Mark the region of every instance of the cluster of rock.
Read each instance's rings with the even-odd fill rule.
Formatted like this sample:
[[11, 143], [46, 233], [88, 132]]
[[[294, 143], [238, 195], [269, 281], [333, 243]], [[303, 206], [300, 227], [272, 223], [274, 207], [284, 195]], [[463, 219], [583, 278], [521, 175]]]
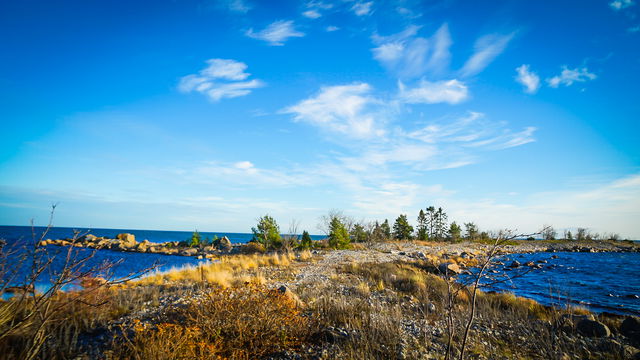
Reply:
[[194, 256], [201, 258], [208, 258], [216, 256], [222, 253], [230, 253], [234, 248], [233, 244], [226, 236], [217, 240], [216, 244], [195, 247], [185, 246], [181, 242], [177, 241], [159, 243], [155, 243], [145, 240], [138, 242], [133, 234], [125, 233], [117, 234], [116, 238], [99, 237], [89, 234], [73, 239], [44, 240], [40, 242], [41, 246], [51, 245], [64, 246], [71, 246], [83, 248], [112, 250], [117, 251], [160, 254], [169, 255]]

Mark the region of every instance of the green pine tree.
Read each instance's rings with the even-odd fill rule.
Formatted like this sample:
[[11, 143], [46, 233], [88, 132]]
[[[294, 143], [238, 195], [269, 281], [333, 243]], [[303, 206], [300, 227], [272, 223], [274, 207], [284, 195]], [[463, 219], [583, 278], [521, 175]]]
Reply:
[[413, 228], [408, 222], [406, 215], [400, 215], [396, 220], [393, 227], [394, 237], [399, 240], [408, 240], [412, 239]]
[[385, 238], [385, 240], [387, 240], [391, 238], [391, 229], [389, 223], [387, 219], [385, 219], [385, 220], [380, 226], [380, 227]]
[[331, 218], [330, 225], [330, 230], [328, 238], [329, 245], [333, 248], [338, 249], [342, 249], [347, 248], [350, 242], [350, 238], [346, 226], [342, 222], [339, 217], [335, 216]]
[[257, 227], [252, 228], [253, 236], [252, 240], [261, 244], [267, 249], [274, 249], [279, 248], [282, 244], [282, 240], [280, 234], [280, 230], [278, 225], [275, 220], [270, 215], [266, 215], [258, 219]]
[[308, 232], [306, 231], [307, 230], [303, 231], [302, 237], [299, 245], [300, 249], [307, 250], [305, 249], [310, 249], [312, 246], [313, 245], [312, 240]]
[[424, 211], [421, 209], [418, 215], [417, 221], [418, 225], [417, 226], [417, 235], [416, 233], [417, 240], [421, 240], [426, 241], [429, 239], [428, 235], [427, 222], [428, 220], [426, 215]]

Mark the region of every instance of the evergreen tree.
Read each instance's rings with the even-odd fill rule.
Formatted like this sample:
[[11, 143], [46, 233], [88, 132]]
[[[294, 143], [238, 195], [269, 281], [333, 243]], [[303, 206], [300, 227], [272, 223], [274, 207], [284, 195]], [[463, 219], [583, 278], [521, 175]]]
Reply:
[[351, 237], [354, 242], [365, 242], [367, 239], [367, 233], [363, 225], [356, 223], [351, 231]]
[[475, 223], [471, 222], [469, 223], [464, 223], [466, 234], [466, 239], [472, 241], [477, 239], [478, 235], [478, 228]]
[[261, 244], [265, 246], [266, 249], [279, 248], [282, 243], [279, 227], [274, 219], [268, 215], [266, 215], [258, 219], [257, 227], [252, 228], [253, 236], [252, 240]]
[[412, 238], [413, 228], [408, 222], [406, 215], [400, 215], [396, 220], [393, 227], [394, 235], [395, 238], [401, 240], [409, 240]]
[[573, 240], [573, 236], [570, 230], [568, 230], [565, 235], [565, 239], [568, 240]]
[[370, 241], [377, 242], [383, 241], [385, 240], [385, 236], [383, 232], [382, 228], [378, 221], [376, 221], [373, 226], [373, 228], [370, 235]]
[[389, 223], [387, 219], [385, 219], [385, 220], [380, 226], [385, 240], [387, 240], [391, 238], [391, 229]]
[[461, 227], [454, 222], [453, 221], [450, 225], [449, 230], [449, 238], [452, 242], [456, 242], [460, 241], [461, 237]]
[[427, 217], [424, 211], [421, 209], [418, 215], [417, 222], [417, 239], [425, 241], [428, 240]]
[[189, 246], [194, 247], [196, 247], [200, 245], [201, 241], [201, 236], [197, 230], [196, 229], [193, 233], [189, 243]]
[[426, 218], [426, 222], [427, 232], [428, 238], [433, 239], [436, 237], [435, 224], [436, 226], [436, 211], [434, 206], [430, 206], [425, 210], [427, 211]]
[[329, 245], [333, 248], [338, 249], [342, 249], [348, 247], [350, 240], [348, 232], [345, 226], [338, 216], [333, 216], [330, 222], [330, 226], [328, 239]]
[[447, 230], [447, 216], [443, 209], [440, 206], [438, 209], [433, 211], [434, 218], [433, 223], [434, 233], [432, 238], [438, 241], [443, 241], [445, 238]]
[[308, 232], [305, 230], [303, 232], [301, 240], [299, 246], [302, 249], [310, 249], [312, 246], [312, 240]]

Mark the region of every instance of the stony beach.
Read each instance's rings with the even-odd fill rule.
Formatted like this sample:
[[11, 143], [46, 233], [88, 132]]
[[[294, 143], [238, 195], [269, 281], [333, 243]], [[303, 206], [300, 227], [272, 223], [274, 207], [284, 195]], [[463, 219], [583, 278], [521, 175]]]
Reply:
[[[249, 353], [259, 358], [278, 359], [331, 359], [354, 358], [443, 359], [449, 340], [448, 325], [456, 330], [451, 337], [458, 345], [469, 309], [469, 292], [457, 292], [452, 307], [447, 305], [446, 279], [442, 275], [468, 272], [482, 260], [491, 245], [472, 243], [442, 243], [398, 241], [354, 245], [354, 249], [344, 250], [319, 249], [300, 253], [246, 255], [246, 245], [224, 244], [217, 247], [192, 249], [180, 247], [178, 243], [150, 244], [123, 234], [114, 239], [82, 238], [73, 244], [67, 240], [47, 241], [46, 245], [72, 245], [90, 248], [173, 254], [214, 259], [210, 266], [147, 276], [115, 290], [121, 294], [135, 292], [145, 300], [132, 301], [124, 315], [105, 322], [96, 330], [81, 337], [82, 352], [89, 358], [115, 357], [114, 340], [124, 336], [154, 336], [168, 324], [187, 330], [184, 315], [222, 293], [230, 304], [254, 291], [290, 301], [289, 314], [305, 324], [304, 334], [291, 346], [276, 346], [263, 353]], [[500, 359], [527, 358], [538, 359], [640, 359], [640, 321], [634, 317], [593, 314], [582, 308], [557, 309], [544, 307], [532, 301], [506, 294], [483, 294], [478, 301], [477, 313], [471, 328], [466, 357], [476, 359]], [[640, 246], [625, 242], [519, 242], [501, 247], [500, 254], [539, 252], [637, 252]], [[537, 264], [505, 264], [512, 267], [535, 268]], [[459, 345], [451, 353], [459, 354]], [[447, 315], [453, 312], [450, 325]]]

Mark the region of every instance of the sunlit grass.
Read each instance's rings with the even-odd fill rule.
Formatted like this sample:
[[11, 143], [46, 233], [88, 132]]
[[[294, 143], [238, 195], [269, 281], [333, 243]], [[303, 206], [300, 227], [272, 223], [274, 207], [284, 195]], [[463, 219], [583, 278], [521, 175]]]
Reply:
[[242, 255], [226, 256], [212, 262], [198, 265], [191, 265], [178, 268], [174, 268], [164, 271], [157, 271], [133, 282], [136, 285], [158, 285], [181, 282], [198, 282], [227, 287], [231, 286], [237, 283], [264, 283], [264, 277], [257, 279], [252, 279], [258, 275], [248, 275], [243, 272], [257, 269], [261, 267], [288, 267], [296, 258], [296, 254], [289, 252], [280, 254], [276, 253], [263, 255], [263, 254]]

